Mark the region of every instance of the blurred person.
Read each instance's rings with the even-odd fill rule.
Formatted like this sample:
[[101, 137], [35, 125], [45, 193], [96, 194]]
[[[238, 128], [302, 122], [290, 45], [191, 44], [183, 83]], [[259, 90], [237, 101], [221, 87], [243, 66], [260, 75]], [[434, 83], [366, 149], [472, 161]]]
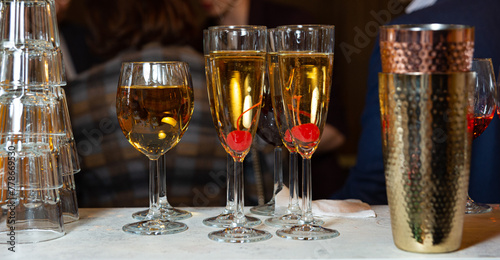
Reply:
[[[316, 24], [317, 20], [312, 14], [289, 5], [263, 0], [198, 0], [208, 19], [204, 23], [203, 28], [218, 25], [263, 25], [269, 28], [274, 28], [281, 25], [302, 24]], [[330, 107], [326, 124], [317, 150], [312, 158], [313, 190], [313, 199], [326, 198], [342, 186], [347, 174], [340, 166], [338, 162], [338, 150], [345, 142], [347, 129], [345, 117], [345, 112], [340, 100], [337, 98], [339, 93], [338, 86], [332, 86]], [[267, 148], [262, 148], [262, 145], [257, 145], [261, 151], [261, 155], [265, 152], [267, 158], [260, 165], [264, 166], [263, 171], [272, 171], [274, 157], [271, 153], [272, 149]], [[283, 171], [286, 180], [288, 176], [288, 164], [285, 163]], [[246, 160], [247, 165], [252, 162], [252, 156], [250, 153]], [[247, 174], [250, 178], [252, 174]]]
[[198, 31], [196, 24], [193, 20], [193, 9], [186, 0], [143, 0], [139, 1], [107, 0], [85, 0], [89, 37], [86, 43], [94, 55], [102, 59], [103, 63], [94, 66], [82, 73], [66, 87], [71, 118], [82, 169], [80, 173], [75, 175], [79, 205], [86, 207], [146, 206], [148, 202], [148, 159], [131, 146], [121, 131], [117, 118], [115, 104], [118, 80], [122, 61], [162, 61], [175, 60], [184, 61], [189, 64], [194, 87], [195, 105], [194, 112], [189, 126], [180, 143], [166, 154], [167, 162], [167, 187], [169, 201], [176, 206], [188, 205], [197, 206], [222, 205], [225, 200], [225, 180], [226, 154], [219, 142], [211, 117], [205, 84], [204, 63], [203, 55], [187, 45]]
[[267, 0], [198, 0], [200, 3], [208, 18], [207, 25], [241, 25], [245, 24], [256, 25], [264, 25], [270, 28], [276, 27], [280, 25], [295, 24], [300, 24], [315, 23], [315, 18], [310, 14], [303, 10], [300, 10], [289, 5], [285, 5]]
[[102, 62], [102, 60], [91, 52], [86, 42], [86, 37], [88, 36], [88, 32], [85, 27], [71, 20], [71, 10], [75, 2], [71, 0], [55, 0], [55, 5], [58, 24], [60, 35], [60, 48], [63, 54], [64, 63], [67, 81], [69, 82], [76, 78], [78, 74], [90, 68], [94, 64]]
[[55, 0], [55, 4], [57, 19], [59, 21], [64, 20], [65, 17], [67, 13], [66, 12], [71, 2], [71, 0]]
[[[371, 59], [369, 69], [368, 88], [362, 120], [362, 134], [359, 141], [356, 165], [352, 168], [345, 184], [332, 198], [340, 199], [357, 198], [371, 204], [387, 204], [387, 200], [382, 151], [382, 142], [378, 86], [378, 73], [382, 71], [379, 42], [377, 40]], [[500, 16], [496, 13], [500, 8], [500, 0], [480, 0], [476, 1], [462, 0], [415, 0], [408, 7], [407, 14], [393, 20], [389, 24], [413, 24], [436, 23], [471, 25], [475, 27], [475, 47], [474, 56], [482, 58], [492, 58], [495, 70], [500, 64], [500, 35], [497, 31], [500, 24]], [[482, 135], [473, 141], [469, 190], [469, 195], [476, 201], [486, 203], [500, 203], [500, 190], [498, 186], [500, 182], [500, 160], [498, 160], [500, 153], [500, 121], [496, 114], [493, 120]]]

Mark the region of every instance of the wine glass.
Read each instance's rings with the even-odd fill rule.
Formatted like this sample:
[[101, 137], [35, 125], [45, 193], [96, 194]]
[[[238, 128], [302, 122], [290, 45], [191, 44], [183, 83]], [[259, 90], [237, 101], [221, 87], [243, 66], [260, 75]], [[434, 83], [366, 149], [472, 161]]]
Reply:
[[[281, 158], [283, 144], [275, 118], [271, 92], [271, 87], [274, 83], [270, 77], [270, 73], [268, 71], [265, 81], [263, 93], [263, 101], [257, 131], [257, 135], [261, 137], [266, 142], [274, 146], [274, 175], [273, 196], [269, 202], [251, 208], [250, 211], [255, 214], [267, 216], [273, 216], [276, 208], [275, 203], [275, 196], [283, 189], [283, 177], [282, 156]], [[269, 46], [267, 51], [267, 61], [269, 65], [270, 52]], [[268, 29], [268, 35], [270, 34], [273, 29]], [[269, 45], [269, 37], [268, 39], [268, 45]]]
[[[160, 177], [159, 175], [160, 180], [159, 201], [159, 207], [160, 213], [162, 218], [169, 220], [179, 220], [186, 219], [192, 217], [191, 212], [184, 210], [175, 208], [169, 203], [167, 198], [166, 177], [166, 153], [157, 160], [159, 161], [158, 165], [160, 172]], [[133, 213], [132, 217], [137, 220], [144, 220], [147, 216], [149, 212], [149, 209]]]
[[[487, 58], [480, 58], [482, 59], [474, 58], [472, 64], [472, 71], [476, 72], [476, 82], [474, 94], [473, 136], [474, 140], [483, 133], [493, 118], [496, 112], [496, 91], [494, 73], [491, 59]], [[468, 195], [465, 211], [468, 214], [477, 214], [489, 212], [493, 209], [489, 205], [478, 203], [473, 200]]]
[[315, 240], [333, 238], [339, 235], [338, 231], [313, 224], [311, 178], [311, 158], [318, 145], [325, 123], [327, 116], [333, 68], [334, 40], [334, 26], [324, 25], [293, 25], [278, 27], [277, 44], [280, 79], [286, 122], [290, 135], [297, 150], [303, 159], [302, 202], [302, 215], [298, 225], [279, 230], [275, 233], [280, 237], [297, 240]]
[[234, 163], [234, 179], [235, 183], [233, 192], [235, 205], [234, 220], [230, 227], [223, 230], [212, 232], [208, 235], [210, 239], [222, 242], [241, 243], [261, 241], [271, 238], [271, 233], [247, 227], [247, 219], [244, 214], [243, 169], [243, 161], [250, 149], [257, 127], [261, 104], [265, 70], [266, 36], [266, 26], [220, 26], [209, 28], [210, 54], [209, 60], [210, 64], [209, 72], [212, 83], [213, 93], [213, 114], [219, 138], [226, 152], [232, 156]]
[[186, 130], [193, 111], [193, 91], [188, 66], [185, 62], [126, 62], [122, 65], [117, 94], [116, 104], [118, 120], [123, 133], [129, 142], [139, 151], [149, 157], [149, 196], [150, 204], [148, 213], [143, 221], [125, 225], [122, 229], [126, 232], [143, 235], [158, 235], [178, 233], [186, 230], [187, 226], [183, 223], [175, 222], [163, 218], [160, 209], [161, 173], [159, 158], [178, 143]]
[[[288, 130], [288, 126], [285, 121], [283, 98], [283, 94], [279, 80], [279, 73], [278, 56], [276, 48], [277, 42], [277, 37], [276, 29], [268, 29], [268, 38], [267, 67], [269, 87], [270, 87], [273, 110], [278, 133], [282, 141], [282, 142], [289, 152], [289, 201], [286, 214], [266, 219], [265, 222], [268, 225], [280, 228], [298, 225], [301, 217], [301, 210], [299, 204], [298, 177], [298, 154], [292, 139]], [[314, 219], [314, 224], [319, 225], [323, 224], [323, 221]]]
[[499, 91], [500, 83], [500, 70], [499, 68], [499, 72], [497, 80], [495, 89], [496, 91], [496, 99], [497, 113], [500, 119], [500, 89]]
[[[180, 220], [189, 218], [192, 216], [191, 212], [175, 208], [168, 202], [167, 194], [166, 177], [167, 172], [166, 169], [166, 154], [163, 154], [158, 160], [158, 166], [160, 171], [159, 182], [159, 207], [160, 213], [162, 218], [169, 220]], [[132, 217], [137, 220], [142, 220], [146, 219], [149, 212], [149, 209], [141, 211], [132, 214]], [[188, 76], [185, 78], [186, 82], [185, 84], [192, 87], [191, 77], [189, 75], [189, 70], [186, 64], [186, 68], [184, 69]], [[180, 139], [186, 130], [189, 124], [188, 120], [183, 126], [182, 132], [179, 138]]]
[[[158, 166], [160, 171], [159, 182], [159, 199], [158, 201], [161, 218], [169, 220], [179, 220], [186, 219], [192, 217], [191, 212], [185, 210], [174, 208], [168, 201], [167, 195], [166, 176], [167, 172], [166, 161], [166, 154], [163, 154], [158, 160]], [[146, 219], [149, 212], [149, 208], [145, 210], [136, 212], [132, 214], [132, 217], [137, 220], [142, 220]], [[183, 126], [181, 137], [187, 129], [189, 122], [188, 120]], [[189, 75], [186, 79], [186, 85], [192, 86], [191, 78]], [[186, 73], [189, 69], [186, 67]]]
[[[207, 218], [203, 220], [203, 224], [208, 226], [221, 228], [230, 227], [233, 222], [235, 210], [234, 191], [234, 179], [232, 167], [233, 167], [233, 159], [229, 153], [227, 156], [227, 173], [226, 184], [227, 188], [226, 201], [226, 206], [222, 213], [216, 216]], [[208, 30], [203, 30], [203, 38], [206, 78], [207, 90], [212, 117], [215, 126], [219, 125], [215, 112], [214, 87], [213, 89], [210, 57], [210, 52], [211, 48], [209, 39], [210, 35]], [[263, 222], [259, 219], [254, 217], [246, 216], [247, 226], [256, 226]]]
[[[163, 154], [158, 160], [158, 165], [160, 172], [160, 186], [159, 197], [158, 201], [161, 217], [162, 218], [170, 220], [180, 220], [189, 218], [193, 216], [190, 211], [175, 208], [168, 202], [167, 193], [167, 164], [166, 154]], [[149, 208], [145, 210], [139, 211], [132, 214], [132, 217], [137, 220], [142, 220], [146, 219], [149, 212]], [[184, 124], [180, 138], [185, 132], [189, 124], [189, 121]], [[191, 77], [186, 77], [186, 84], [192, 86]], [[188, 118], [191, 119], [191, 117]]]

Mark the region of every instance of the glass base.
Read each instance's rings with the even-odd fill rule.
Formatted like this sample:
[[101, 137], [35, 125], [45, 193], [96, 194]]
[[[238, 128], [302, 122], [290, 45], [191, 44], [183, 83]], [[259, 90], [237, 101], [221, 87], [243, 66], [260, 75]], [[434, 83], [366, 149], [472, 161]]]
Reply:
[[[287, 214], [280, 216], [266, 219], [265, 222], [266, 225], [279, 228], [286, 228], [295, 226], [300, 225], [299, 220], [300, 222], [301, 216], [302, 215], [296, 214]], [[323, 225], [324, 221], [315, 218], [311, 224], [314, 225]]]
[[275, 211], [275, 205], [274, 200], [271, 201], [265, 204], [256, 206], [251, 208], [250, 211], [254, 214], [266, 216], [273, 216]]
[[[203, 224], [207, 226], [221, 228], [229, 228], [233, 222], [234, 216], [234, 214], [221, 214], [217, 216], [209, 218], [203, 220]], [[246, 222], [245, 226], [248, 227], [256, 226], [261, 224], [263, 222], [259, 219], [254, 217], [246, 216]]]
[[18, 244], [28, 244], [42, 242], [51, 240], [59, 238], [65, 235], [65, 232], [62, 230], [54, 230], [32, 229], [27, 230], [15, 230], [15, 235], [10, 235], [10, 230], [4, 232], [4, 231], [0, 232], [1, 237], [7, 239], [1, 239], [0, 244], [9, 244], [11, 236], [13, 236], [15, 240], [12, 240]]
[[79, 220], [79, 214], [67, 214], [63, 213], [63, 218], [64, 224], [68, 224]]
[[476, 201], [471, 200], [467, 200], [465, 211], [466, 214], [479, 214], [491, 212], [492, 210], [491, 206], [485, 204], [474, 202]]
[[322, 240], [327, 239], [334, 238], [340, 235], [338, 231], [332, 229], [324, 228], [320, 226], [308, 224], [304, 224], [306, 225], [295, 226], [285, 229], [281, 229], [276, 232], [277, 236], [288, 239], [299, 240]]
[[[181, 220], [186, 219], [192, 217], [191, 213], [187, 211], [174, 208], [172, 208], [164, 209], [160, 208], [161, 215], [161, 219], [168, 220]], [[133, 218], [140, 221], [145, 219], [149, 211], [150, 210], [144, 210], [132, 214]]]
[[166, 221], [160, 220], [149, 220], [128, 224], [123, 226], [122, 230], [128, 233], [136, 234], [141, 235], [158, 235], [173, 234], [177, 233], [182, 232], [188, 229], [187, 225], [177, 222]]
[[208, 237], [212, 240], [219, 242], [234, 243], [248, 243], [262, 241], [266, 240], [271, 238], [272, 236], [269, 232], [245, 227], [236, 227], [234, 228], [226, 228], [226, 229], [209, 233]]

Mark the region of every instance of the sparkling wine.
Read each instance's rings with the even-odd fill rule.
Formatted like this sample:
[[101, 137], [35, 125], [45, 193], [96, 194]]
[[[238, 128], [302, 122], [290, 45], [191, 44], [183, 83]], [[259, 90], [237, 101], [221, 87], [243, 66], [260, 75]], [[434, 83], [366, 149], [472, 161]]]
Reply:
[[302, 155], [309, 156], [314, 152], [320, 139], [321, 129], [323, 129], [326, 119], [330, 93], [330, 88], [333, 65], [333, 54], [321, 53], [293, 52], [279, 53], [278, 57], [282, 88], [285, 113], [290, 119], [292, 129], [291, 133], [295, 140], [295, 143]]
[[274, 110], [272, 102], [270, 77], [264, 86], [263, 95], [263, 102], [261, 107], [261, 111], [257, 130], [257, 134], [265, 141], [270, 144], [276, 147], [279, 147], [283, 145], [277, 124], [275, 119]]
[[286, 124], [286, 120], [284, 111], [282, 93], [281, 86], [279, 78], [278, 56], [276, 52], [267, 52], [267, 63], [269, 84], [271, 92], [272, 98], [273, 96], [272, 102], [275, 121], [277, 127], [280, 135], [281, 141], [290, 152], [295, 152], [296, 150], [291, 137], [290, 131], [288, 131], [288, 127]]
[[216, 126], [219, 137], [226, 151], [236, 158], [244, 158], [250, 147], [258, 124], [257, 120], [259, 116], [262, 97], [262, 89], [264, 77], [265, 65], [265, 54], [260, 52], [252, 51], [218, 51], [210, 54], [213, 73], [212, 82], [214, 89], [214, 101], [216, 117], [218, 121]]
[[118, 90], [117, 109], [117, 115], [122, 131], [130, 143], [137, 149], [151, 159], [156, 159], [173, 147], [179, 142], [189, 123], [193, 109], [193, 94], [192, 89], [186, 86], [158, 86], [154, 87], [138, 86], [120, 86]]
[[216, 127], [218, 125], [218, 121], [216, 120], [215, 107], [217, 107], [214, 102], [215, 102], [214, 98], [215, 94], [215, 89], [212, 82], [211, 75], [212, 77], [211, 67], [212, 65], [210, 59], [210, 55], [206, 54], [204, 55], [205, 61], [206, 83], [208, 96], [209, 104], [213, 122]]
[[473, 131], [473, 139], [475, 139], [481, 135], [485, 130], [491, 121], [492, 121], [494, 114], [493, 112], [491, 116], [478, 116], [474, 117], [473, 124], [474, 124]]

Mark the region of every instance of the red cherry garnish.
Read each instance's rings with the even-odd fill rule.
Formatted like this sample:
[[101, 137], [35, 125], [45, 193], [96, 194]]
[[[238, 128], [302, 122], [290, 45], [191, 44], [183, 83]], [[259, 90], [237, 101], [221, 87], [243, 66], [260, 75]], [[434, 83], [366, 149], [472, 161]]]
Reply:
[[284, 138], [286, 142], [290, 143], [294, 142], [293, 141], [291, 137], [290, 130], [287, 129], [285, 133], [285, 137]]
[[235, 130], [235, 131], [230, 132], [227, 137], [226, 141], [228, 145], [233, 151], [238, 152], [243, 152], [248, 149], [251, 145], [252, 141], [252, 137], [250, 133], [251, 132], [239, 130]]
[[308, 124], [304, 124], [296, 126], [292, 128], [292, 134], [297, 140], [301, 142], [308, 143], [315, 142], [319, 140], [320, 132], [319, 128], [314, 124], [310, 123], [306, 123]]

